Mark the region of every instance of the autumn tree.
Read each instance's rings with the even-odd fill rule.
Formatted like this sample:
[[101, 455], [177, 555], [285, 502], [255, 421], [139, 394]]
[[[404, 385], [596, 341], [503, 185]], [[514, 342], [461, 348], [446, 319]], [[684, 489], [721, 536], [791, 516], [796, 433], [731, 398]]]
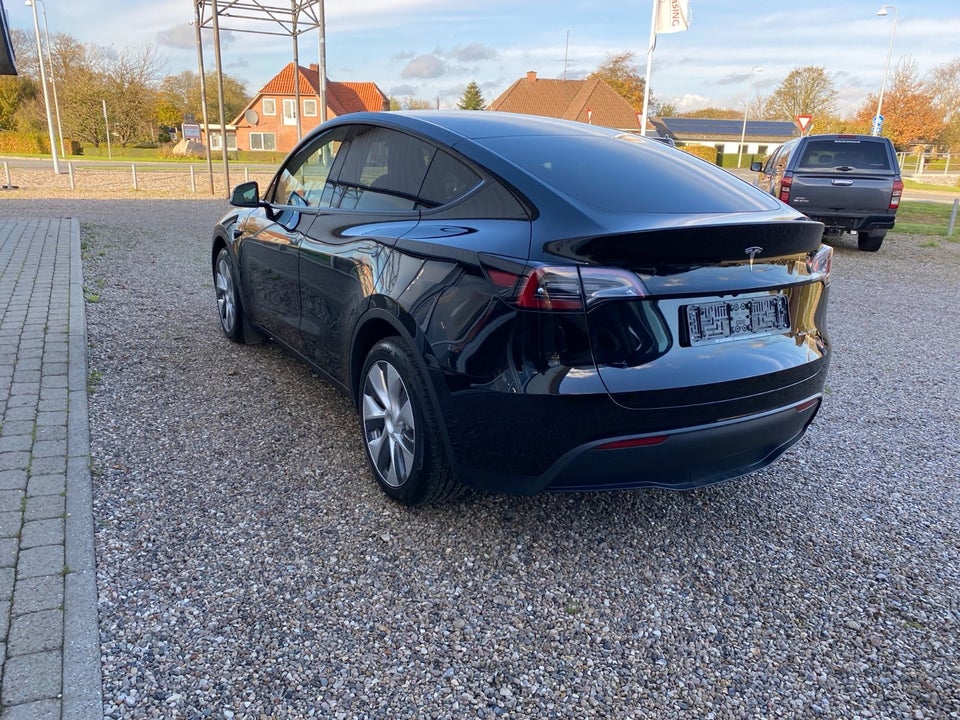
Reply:
[[[183, 71], [175, 75], [168, 75], [160, 81], [156, 109], [156, 119], [159, 125], [167, 127], [177, 127], [188, 117], [193, 117], [195, 122], [202, 122], [203, 108], [199, 73], [191, 71]], [[225, 115], [228, 123], [240, 114], [247, 105], [250, 99], [243, 83], [224, 73], [223, 80]], [[219, 123], [219, 118], [217, 80], [215, 72], [207, 72], [205, 76], [207, 115], [209, 123]]]
[[767, 102], [764, 114], [768, 119], [794, 121], [797, 115], [828, 116], [834, 113], [837, 93], [832, 80], [822, 66], [807, 66], [793, 69], [772, 94]]
[[960, 150], [960, 56], [950, 61], [933, 69], [928, 78], [927, 87], [933, 95], [933, 102], [942, 116], [944, 127], [939, 140], [946, 146], [954, 150]]
[[[898, 150], [907, 150], [911, 145], [935, 143], [944, 127], [943, 114], [935, 103], [934, 91], [930, 89], [920, 80], [916, 61], [904, 59], [898, 64], [889, 87], [884, 94], [881, 113], [884, 117], [882, 134], [890, 138]], [[855, 117], [864, 126], [869, 126], [876, 112], [877, 95], [868, 96]]]
[[605, 81], [615, 91], [625, 99], [636, 111], [642, 111], [644, 95], [644, 79], [640, 76], [636, 67], [632, 62], [634, 55], [633, 51], [624, 51], [620, 53], [608, 55], [605, 61], [587, 77], [587, 80], [598, 79]]
[[475, 81], [470, 81], [466, 87], [457, 105], [460, 110], [483, 110], [487, 104], [478, 85]]
[[709, 107], [697, 110], [681, 113], [677, 117], [700, 119], [737, 119], [743, 117], [743, 111], [731, 109], [726, 109]]

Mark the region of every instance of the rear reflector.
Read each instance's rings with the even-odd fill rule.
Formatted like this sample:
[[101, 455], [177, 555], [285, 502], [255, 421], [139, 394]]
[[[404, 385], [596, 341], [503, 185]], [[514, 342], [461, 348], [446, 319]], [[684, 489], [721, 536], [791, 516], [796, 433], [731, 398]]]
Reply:
[[599, 445], [593, 449], [600, 450], [616, 450], [657, 445], [662, 443], [669, 437], [666, 435], [652, 436], [642, 437], [613, 441]]

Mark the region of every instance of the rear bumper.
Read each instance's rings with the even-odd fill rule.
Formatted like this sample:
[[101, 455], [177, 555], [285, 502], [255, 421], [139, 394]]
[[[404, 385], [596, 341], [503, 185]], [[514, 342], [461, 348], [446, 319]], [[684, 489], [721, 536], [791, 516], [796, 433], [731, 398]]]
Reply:
[[649, 438], [651, 434], [613, 438], [583, 444], [568, 452], [539, 477], [465, 469], [462, 474], [464, 481], [471, 485], [496, 492], [516, 494], [533, 494], [541, 492], [568, 492], [650, 487], [686, 490], [730, 480], [760, 469], [770, 464], [802, 437], [820, 407], [822, 396], [818, 394], [802, 401], [766, 412], [703, 426], [684, 428], [672, 431], [656, 444], [606, 449], [613, 441], [625, 445], [634, 440]]
[[895, 222], [895, 214], [885, 215], [871, 215], [863, 217], [853, 217], [841, 215], [821, 214], [811, 214], [807, 216], [824, 224], [826, 230], [840, 230], [853, 232], [885, 229], [883, 230], [893, 229]]

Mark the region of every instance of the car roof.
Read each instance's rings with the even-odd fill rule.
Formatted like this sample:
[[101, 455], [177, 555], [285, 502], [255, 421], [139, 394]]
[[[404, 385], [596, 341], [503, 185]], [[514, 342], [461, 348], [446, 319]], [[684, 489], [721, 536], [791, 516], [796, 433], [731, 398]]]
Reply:
[[[444, 111], [422, 110], [417, 111], [361, 112], [340, 116], [335, 120], [347, 124], [368, 123], [383, 124], [440, 137], [447, 134], [472, 140], [486, 138], [531, 135], [572, 135], [615, 136], [622, 133], [612, 129], [548, 117], [493, 111]], [[448, 142], [453, 138], [447, 137]]]

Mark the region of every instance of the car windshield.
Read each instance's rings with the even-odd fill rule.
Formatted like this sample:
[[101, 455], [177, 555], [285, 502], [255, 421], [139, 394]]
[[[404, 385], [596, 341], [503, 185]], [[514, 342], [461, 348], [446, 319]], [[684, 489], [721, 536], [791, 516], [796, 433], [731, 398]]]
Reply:
[[856, 138], [839, 138], [835, 139], [811, 140], [807, 143], [798, 167], [803, 170], [814, 170], [820, 168], [850, 167], [862, 170], [889, 171], [890, 167], [885, 145], [881, 142]]
[[722, 170], [687, 155], [629, 134], [616, 136], [532, 136], [483, 138], [479, 142], [555, 189], [576, 200], [614, 212], [691, 214], [766, 211], [777, 207], [770, 197]]

